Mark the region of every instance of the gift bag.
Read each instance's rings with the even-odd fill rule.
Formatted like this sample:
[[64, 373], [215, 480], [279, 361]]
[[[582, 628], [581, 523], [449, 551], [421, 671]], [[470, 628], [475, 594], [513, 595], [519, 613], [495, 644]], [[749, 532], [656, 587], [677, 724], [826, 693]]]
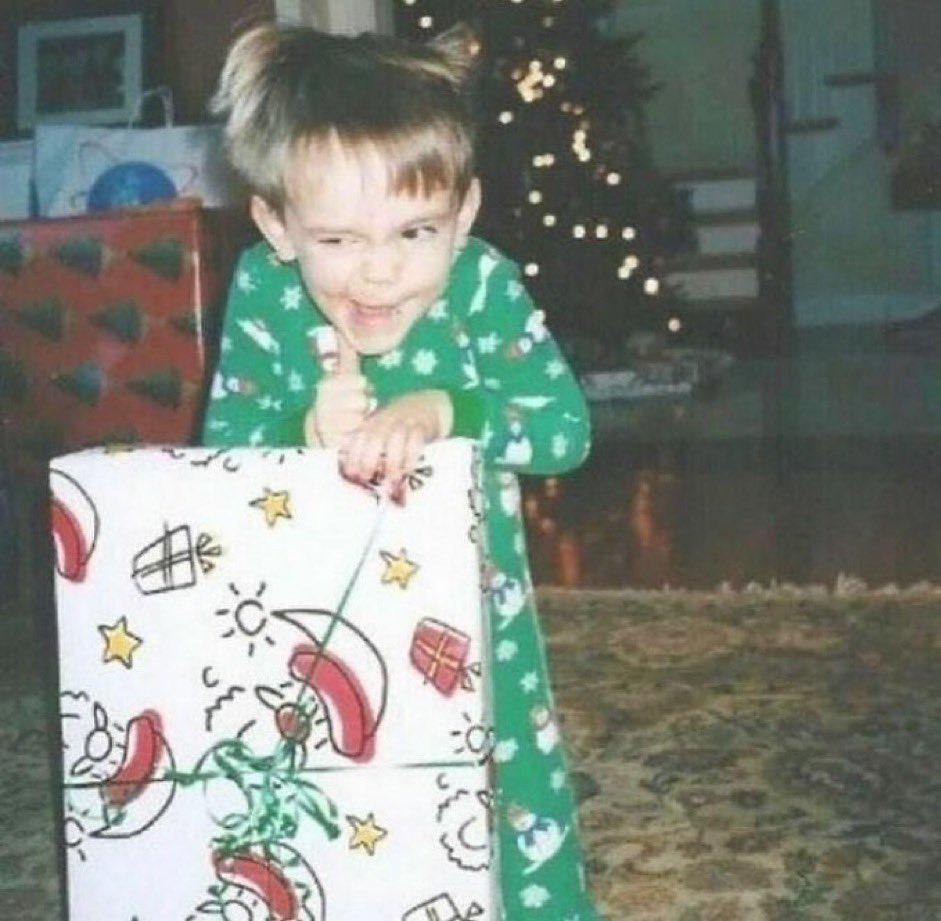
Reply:
[[177, 197], [198, 197], [206, 207], [219, 207], [232, 203], [236, 195], [236, 185], [223, 153], [221, 126], [210, 125], [151, 128], [103, 128], [80, 125], [40, 125], [36, 127], [34, 168], [38, 209], [41, 217], [59, 217], [124, 207], [134, 207]]
[[27, 219], [33, 215], [34, 205], [33, 165], [34, 151], [33, 141], [12, 141], [0, 143], [0, 220], [14, 220]]
[[59, 458], [51, 464], [52, 520], [57, 556], [64, 819], [70, 921], [193, 921], [223, 917], [249, 921], [496, 920], [488, 774], [491, 745], [487, 660], [480, 591], [477, 460], [472, 442], [456, 440], [433, 445], [409, 480], [404, 507], [339, 478], [335, 452], [300, 449], [97, 449]]

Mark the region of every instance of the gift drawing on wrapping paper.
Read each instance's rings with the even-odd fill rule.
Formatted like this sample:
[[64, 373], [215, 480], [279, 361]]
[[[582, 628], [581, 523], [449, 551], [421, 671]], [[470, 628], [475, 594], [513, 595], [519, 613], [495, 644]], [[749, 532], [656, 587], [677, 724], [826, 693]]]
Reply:
[[70, 921], [209, 921], [340, 921], [367, 918], [437, 921], [495, 918], [488, 769], [492, 744], [480, 582], [477, 463], [472, 443], [458, 439], [432, 446], [403, 508], [340, 479], [332, 451], [134, 448], [86, 451], [53, 460], [51, 475], [59, 626], [64, 824]]

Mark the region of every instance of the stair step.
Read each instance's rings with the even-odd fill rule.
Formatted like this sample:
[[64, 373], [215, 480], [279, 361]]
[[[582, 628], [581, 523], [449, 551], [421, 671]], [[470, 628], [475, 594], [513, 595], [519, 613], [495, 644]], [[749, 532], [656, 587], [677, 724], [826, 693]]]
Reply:
[[680, 272], [689, 273], [731, 269], [745, 269], [756, 270], [756, 259], [754, 253], [744, 252], [716, 254], [695, 253], [671, 259], [666, 266], [666, 270], [671, 273]]
[[710, 313], [725, 313], [725, 314], [754, 312], [763, 309], [762, 301], [756, 296], [739, 296], [737, 297], [724, 297], [696, 299], [684, 304], [684, 308], [697, 314]]
[[686, 192], [689, 197], [690, 206], [694, 214], [711, 214], [755, 208], [757, 199], [757, 184], [754, 176], [730, 179], [686, 180], [675, 183], [676, 187]]
[[717, 225], [759, 224], [759, 215], [754, 207], [731, 209], [727, 211], [718, 211], [695, 214], [691, 215], [692, 224], [697, 227], [707, 227]]
[[754, 254], [757, 248], [760, 231], [756, 223], [730, 224], [701, 226], [694, 228], [700, 254], [707, 256]]
[[685, 297], [692, 301], [715, 300], [722, 300], [730, 298], [756, 298], [759, 290], [759, 279], [756, 267], [748, 268], [731, 268], [697, 271], [671, 271], [664, 277], [668, 284], [678, 287]]
[[755, 176], [754, 171], [744, 168], [717, 168], [713, 169], [699, 169], [668, 172], [665, 177], [674, 184], [684, 185], [704, 182], [749, 179], [754, 180]]

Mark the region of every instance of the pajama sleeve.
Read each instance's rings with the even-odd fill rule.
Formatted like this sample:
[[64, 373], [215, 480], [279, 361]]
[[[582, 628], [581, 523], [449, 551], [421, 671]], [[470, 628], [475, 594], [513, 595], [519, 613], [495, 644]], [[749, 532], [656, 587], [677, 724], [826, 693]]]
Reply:
[[257, 247], [243, 253], [236, 268], [229, 293], [220, 341], [220, 357], [212, 381], [203, 428], [202, 444], [225, 446], [276, 446], [298, 444], [303, 422], [296, 409], [292, 412], [284, 403], [285, 388], [281, 379], [284, 334], [278, 314], [270, 309], [271, 296], [266, 291], [264, 266], [259, 262], [266, 257]]
[[536, 310], [514, 263], [502, 257], [481, 284], [487, 287], [471, 300], [466, 317], [467, 349], [470, 353], [469, 364], [476, 369], [477, 386], [450, 393], [455, 412], [452, 433], [480, 439], [486, 461], [495, 468], [521, 473], [542, 474], [562, 473], [578, 466], [587, 458], [590, 442], [590, 419], [587, 404], [578, 382], [559, 347], [546, 328], [542, 312]]

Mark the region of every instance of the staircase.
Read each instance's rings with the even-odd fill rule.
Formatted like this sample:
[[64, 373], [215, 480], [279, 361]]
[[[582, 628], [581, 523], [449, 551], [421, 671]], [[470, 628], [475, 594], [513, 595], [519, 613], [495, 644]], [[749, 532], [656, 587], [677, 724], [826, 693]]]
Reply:
[[677, 288], [687, 300], [691, 312], [711, 314], [722, 328], [737, 327], [742, 320], [748, 327], [760, 312], [758, 255], [759, 225], [756, 197], [757, 183], [756, 177], [742, 173], [704, 173], [675, 177], [675, 185], [689, 200], [696, 248], [694, 252], [670, 260], [664, 279]]

